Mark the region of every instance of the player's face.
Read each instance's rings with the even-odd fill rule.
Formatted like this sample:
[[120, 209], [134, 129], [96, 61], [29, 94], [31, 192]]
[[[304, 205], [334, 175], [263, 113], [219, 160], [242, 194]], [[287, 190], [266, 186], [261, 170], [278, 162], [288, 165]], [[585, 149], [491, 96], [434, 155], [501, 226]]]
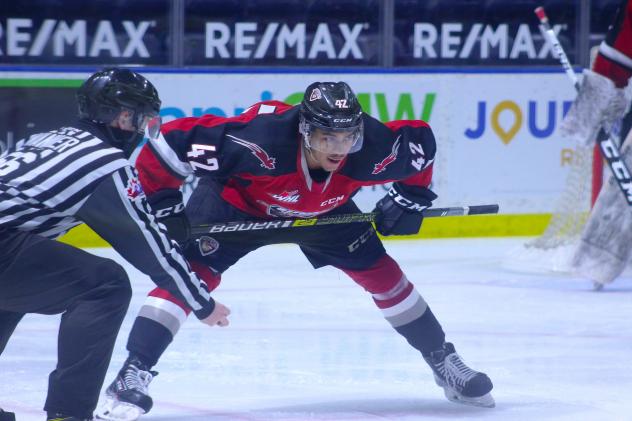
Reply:
[[160, 130], [161, 123], [161, 119], [159, 115], [149, 114], [144, 114], [135, 120], [134, 116], [134, 112], [128, 110], [124, 110], [115, 121], [116, 126], [123, 130], [130, 131], [136, 131], [140, 133], [146, 133], [149, 138], [157, 138]]
[[326, 131], [319, 129], [315, 129], [310, 138], [311, 155], [316, 164], [325, 170], [330, 172], [336, 170], [358, 140], [358, 136], [356, 131]]
[[310, 137], [310, 144], [311, 148], [323, 153], [328, 154], [344, 155], [348, 154], [357, 143], [361, 133], [356, 129], [345, 131], [327, 131], [317, 128], [316, 127]]
[[135, 131], [133, 119], [133, 115], [132, 111], [124, 110], [119, 115], [112, 123], [112, 126], [119, 128], [126, 131]]
[[312, 149], [311, 152], [311, 163], [310, 168], [321, 168], [329, 172], [335, 171], [340, 165], [346, 156], [346, 154], [328, 154]]

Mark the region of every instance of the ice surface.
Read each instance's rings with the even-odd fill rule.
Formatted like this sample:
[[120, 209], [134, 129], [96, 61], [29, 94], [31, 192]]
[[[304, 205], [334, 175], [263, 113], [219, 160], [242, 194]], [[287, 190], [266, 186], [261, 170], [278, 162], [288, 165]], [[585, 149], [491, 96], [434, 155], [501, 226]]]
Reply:
[[[314, 271], [295, 245], [271, 246], [254, 252], [224, 274], [223, 284], [214, 296], [233, 310], [230, 328], [209, 328], [193, 318], [186, 323], [156, 368], [160, 373], [149, 387], [156, 405], [144, 420], [222, 421], [299, 420], [632, 420], [632, 279], [627, 275], [599, 292], [592, 292], [590, 283], [557, 274], [529, 274], [502, 268], [503, 255], [525, 239], [479, 239], [463, 240], [391, 241], [385, 245], [430, 305], [463, 358], [471, 367], [488, 373], [495, 385], [496, 409], [468, 407], [446, 401], [421, 356], [390, 328], [367, 294], [343, 274], [330, 267]], [[58, 316], [29, 315], [21, 322], [0, 360], [0, 406], [17, 413], [20, 421], [42, 420], [48, 373], [54, 368]], [[105, 384], [110, 382], [126, 356], [125, 343], [133, 319], [152, 283], [126, 264], [133, 282], [134, 296], [115, 349]], [[93, 250], [98, 254], [112, 256], [111, 250]]]

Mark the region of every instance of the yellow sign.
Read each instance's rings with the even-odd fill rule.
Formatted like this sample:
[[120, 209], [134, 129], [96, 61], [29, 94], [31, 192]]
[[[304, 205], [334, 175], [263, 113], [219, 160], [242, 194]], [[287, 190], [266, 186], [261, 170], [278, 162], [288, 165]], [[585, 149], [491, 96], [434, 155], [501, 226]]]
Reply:
[[[513, 101], [505, 100], [496, 105], [493, 110], [491, 116], [491, 120], [492, 128], [494, 131], [501, 139], [504, 144], [508, 144], [512, 140], [519, 130], [522, 124], [522, 118], [523, 120], [522, 112], [517, 104]], [[514, 115], [514, 121], [507, 131], [501, 126], [499, 121], [500, 115], [505, 110], [512, 112]]]

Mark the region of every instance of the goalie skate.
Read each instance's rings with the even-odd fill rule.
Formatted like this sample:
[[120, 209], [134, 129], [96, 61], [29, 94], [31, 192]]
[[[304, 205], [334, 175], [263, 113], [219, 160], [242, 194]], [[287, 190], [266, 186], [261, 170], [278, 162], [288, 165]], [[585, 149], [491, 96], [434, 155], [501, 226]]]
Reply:
[[424, 358], [433, 370], [435, 383], [442, 388], [447, 399], [453, 402], [482, 407], [486, 407], [490, 408], [495, 407], [495, 402], [490, 393], [494, 385], [486, 374], [473, 370], [466, 366], [457, 353], [451, 343], [445, 343], [442, 349], [432, 352], [429, 357]]

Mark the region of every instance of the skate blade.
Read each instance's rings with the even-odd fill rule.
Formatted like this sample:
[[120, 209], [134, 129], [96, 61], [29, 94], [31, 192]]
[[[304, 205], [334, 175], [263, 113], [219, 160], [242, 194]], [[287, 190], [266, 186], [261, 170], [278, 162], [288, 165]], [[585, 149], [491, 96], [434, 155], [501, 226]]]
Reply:
[[444, 393], [447, 399], [453, 402], [468, 405], [480, 407], [491, 408], [495, 408], [495, 401], [491, 394], [488, 393], [479, 397], [466, 397], [451, 389], [444, 387]]
[[108, 397], [102, 406], [96, 410], [95, 420], [114, 421], [134, 421], [139, 419], [145, 413], [141, 407], [128, 403], [119, 401], [110, 397]]

